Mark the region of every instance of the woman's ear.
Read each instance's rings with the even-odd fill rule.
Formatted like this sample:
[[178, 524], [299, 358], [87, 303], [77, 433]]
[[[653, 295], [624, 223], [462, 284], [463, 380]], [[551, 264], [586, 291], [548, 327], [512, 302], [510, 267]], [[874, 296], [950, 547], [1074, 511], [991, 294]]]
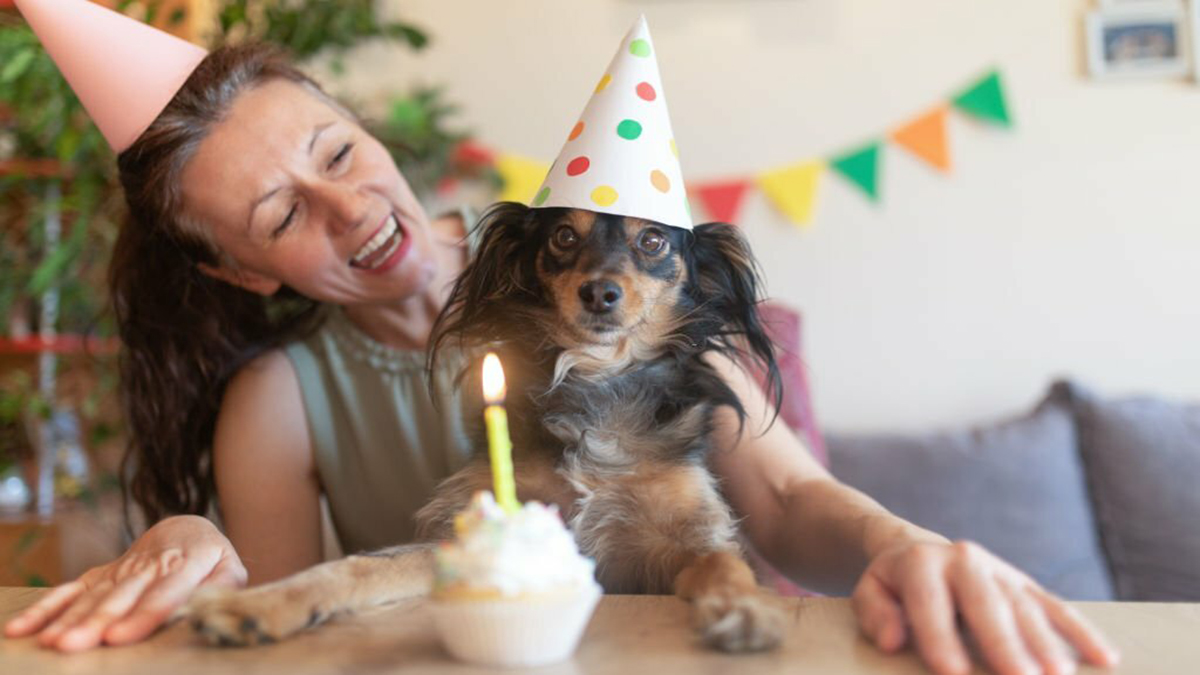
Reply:
[[200, 261], [196, 266], [203, 274], [260, 295], [267, 296], [274, 295], [282, 286], [281, 282], [261, 274], [242, 269], [231, 269], [222, 265], [215, 266]]

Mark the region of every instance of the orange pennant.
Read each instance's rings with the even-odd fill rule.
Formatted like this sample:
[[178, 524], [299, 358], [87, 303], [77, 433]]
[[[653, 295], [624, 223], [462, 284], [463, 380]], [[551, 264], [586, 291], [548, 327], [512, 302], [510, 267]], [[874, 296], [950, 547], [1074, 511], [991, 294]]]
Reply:
[[891, 134], [891, 139], [918, 157], [944, 172], [951, 171], [951, 161], [946, 127], [948, 108], [940, 107], [910, 122]]

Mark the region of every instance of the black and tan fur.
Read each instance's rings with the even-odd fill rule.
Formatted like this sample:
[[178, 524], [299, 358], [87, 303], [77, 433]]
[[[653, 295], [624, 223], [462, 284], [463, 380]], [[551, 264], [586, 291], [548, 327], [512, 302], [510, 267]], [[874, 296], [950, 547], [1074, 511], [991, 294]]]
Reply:
[[[728, 405], [744, 417], [742, 404], [707, 360], [716, 352], [758, 359], [771, 376], [772, 391], [779, 400], [779, 381], [771, 346], [756, 313], [759, 291], [755, 265], [743, 237], [729, 224], [702, 224], [690, 232], [638, 219], [567, 209], [533, 209], [509, 203], [494, 206], [483, 218], [480, 250], [459, 279], [434, 332], [431, 363], [445, 347], [500, 353], [508, 382], [508, 407], [519, 498], [557, 504], [585, 554], [597, 560], [597, 579], [608, 593], [675, 593], [692, 604], [694, 625], [707, 644], [728, 651], [752, 651], [777, 645], [783, 629], [783, 614], [758, 586], [740, 551], [735, 519], [707, 467], [715, 408]], [[429, 550], [408, 548], [330, 562], [276, 584], [197, 601], [191, 611], [195, 626], [216, 642], [240, 644], [276, 639], [314, 624], [330, 614], [408, 595], [429, 579]], [[487, 455], [481, 452], [464, 468], [443, 482], [416, 518], [423, 540], [435, 541], [450, 537], [453, 518], [475, 491], [492, 487]], [[479, 393], [477, 362], [465, 371], [464, 394]], [[396, 581], [396, 567], [406, 567], [407, 581]]]

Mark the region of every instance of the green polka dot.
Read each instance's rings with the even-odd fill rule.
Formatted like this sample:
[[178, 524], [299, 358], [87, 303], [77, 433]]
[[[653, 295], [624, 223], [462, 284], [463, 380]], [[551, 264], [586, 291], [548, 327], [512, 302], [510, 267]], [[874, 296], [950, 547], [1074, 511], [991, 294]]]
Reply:
[[546, 202], [552, 190], [548, 187], [543, 187], [538, 193], [535, 198], [533, 204], [535, 207], [540, 206]]
[[651, 48], [649, 42], [643, 39], [635, 39], [630, 44], [629, 50], [632, 55], [645, 58], [651, 55]]
[[642, 134], [642, 125], [636, 121], [631, 119], [625, 119], [618, 124], [617, 131], [618, 135], [623, 138], [629, 140], [637, 139]]
[[590, 196], [593, 202], [600, 206], [605, 207], [612, 205], [617, 199], [618, 195], [615, 189], [610, 186], [605, 185], [595, 188], [592, 192]]

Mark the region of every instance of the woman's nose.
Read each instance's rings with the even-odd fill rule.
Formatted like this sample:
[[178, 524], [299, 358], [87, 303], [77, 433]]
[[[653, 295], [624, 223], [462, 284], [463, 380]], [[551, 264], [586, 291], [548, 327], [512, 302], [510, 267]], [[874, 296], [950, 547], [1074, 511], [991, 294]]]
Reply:
[[330, 229], [339, 232], [349, 231], [355, 229], [364, 223], [368, 216], [369, 206], [369, 201], [367, 197], [353, 186], [336, 182], [328, 182], [316, 187], [317, 194], [326, 214], [326, 220]]

